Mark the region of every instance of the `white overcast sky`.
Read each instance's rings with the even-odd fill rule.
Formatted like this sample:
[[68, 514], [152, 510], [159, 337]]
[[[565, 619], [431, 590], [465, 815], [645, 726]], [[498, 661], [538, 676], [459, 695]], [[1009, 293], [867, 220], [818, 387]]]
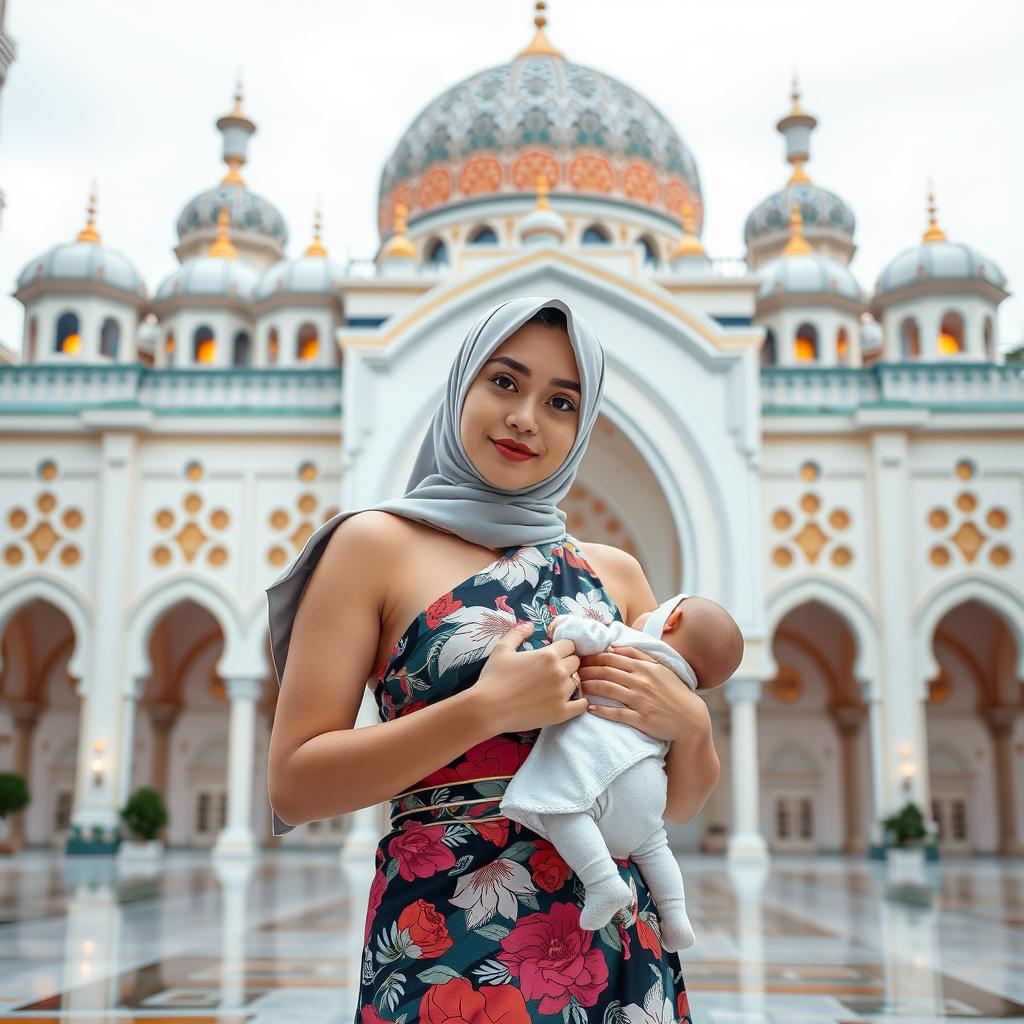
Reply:
[[[291, 257], [306, 247], [316, 198], [322, 197], [325, 244], [333, 257], [372, 257], [376, 246], [375, 211], [379, 170], [404, 129], [430, 99], [468, 74], [509, 60], [532, 38], [532, 0], [187, 0], [159, 3], [148, 0], [8, 0], [7, 27], [19, 50], [0, 100], [0, 181], [9, 201], [0, 232], [0, 340], [20, 348], [23, 307], [9, 295], [24, 263], [59, 241], [71, 241], [82, 225], [90, 181], [98, 180], [99, 226], [104, 242], [128, 254], [152, 291], [174, 267], [175, 220], [186, 200], [217, 182], [224, 171], [215, 119], [229, 109], [237, 73], [244, 75], [245, 109], [257, 124], [244, 174], [251, 188], [276, 203], [289, 223]], [[785, 182], [784, 143], [773, 124], [788, 110], [791, 74], [798, 70], [803, 106], [820, 120], [811, 142], [810, 176], [851, 203], [858, 221], [853, 271], [868, 290], [887, 261], [918, 240], [925, 229], [927, 181], [934, 178], [941, 225], [951, 240], [968, 242], [1004, 269], [1011, 291], [1024, 291], [1023, 192], [1024, 4], [1017, 0], [631, 0], [550, 0], [548, 36], [571, 60], [609, 72], [641, 92], [666, 114], [698, 161], [705, 204], [704, 244], [712, 256], [741, 256], [743, 223], [752, 206]], [[1005, 349], [1024, 343], [1024, 298], [1014, 294], [1000, 306], [1000, 344]]]

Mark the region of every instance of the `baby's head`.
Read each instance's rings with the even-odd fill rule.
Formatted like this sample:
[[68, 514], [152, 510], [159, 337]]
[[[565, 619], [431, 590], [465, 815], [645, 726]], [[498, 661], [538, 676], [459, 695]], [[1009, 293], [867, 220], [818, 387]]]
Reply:
[[690, 664], [697, 678], [699, 690], [709, 690], [727, 681], [737, 669], [742, 658], [744, 643], [741, 631], [727, 611], [712, 600], [698, 596], [677, 595], [653, 611], [641, 614], [632, 624], [632, 628], [647, 632], [657, 631], [657, 619], [652, 625], [652, 629], [644, 629], [652, 615], [664, 619], [659, 637], [666, 642]]

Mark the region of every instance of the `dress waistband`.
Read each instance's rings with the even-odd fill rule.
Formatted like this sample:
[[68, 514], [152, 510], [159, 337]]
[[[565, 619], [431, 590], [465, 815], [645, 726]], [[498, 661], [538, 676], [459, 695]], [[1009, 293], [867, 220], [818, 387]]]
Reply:
[[392, 829], [400, 829], [408, 822], [431, 824], [450, 822], [471, 823], [504, 819], [506, 815], [498, 813], [500, 803], [512, 774], [468, 780], [456, 780], [405, 791], [390, 800], [390, 820]]

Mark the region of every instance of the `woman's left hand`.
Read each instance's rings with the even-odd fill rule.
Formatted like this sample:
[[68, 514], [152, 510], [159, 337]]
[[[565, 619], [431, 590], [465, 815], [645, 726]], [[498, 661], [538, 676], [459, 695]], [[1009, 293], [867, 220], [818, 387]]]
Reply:
[[710, 714], [704, 701], [681, 680], [673, 670], [636, 648], [627, 646], [614, 646], [611, 650], [581, 657], [579, 672], [582, 696], [598, 695], [620, 701], [626, 707], [612, 707], [593, 703], [587, 713], [632, 725], [654, 739], [674, 741], [682, 736], [694, 736], [693, 729], [710, 730]]

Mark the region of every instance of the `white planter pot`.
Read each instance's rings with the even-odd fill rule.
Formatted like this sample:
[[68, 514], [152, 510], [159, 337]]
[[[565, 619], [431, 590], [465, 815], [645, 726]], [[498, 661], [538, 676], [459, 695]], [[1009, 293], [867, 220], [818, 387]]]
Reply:
[[158, 861], [162, 858], [164, 851], [164, 844], [159, 838], [148, 841], [141, 841], [124, 839], [120, 845], [117, 858], [121, 861], [141, 862], [146, 863]]
[[922, 847], [904, 849], [900, 848], [890, 848], [886, 850], [886, 863], [887, 871], [890, 882], [926, 885], [927, 879], [925, 868], [925, 852]]

